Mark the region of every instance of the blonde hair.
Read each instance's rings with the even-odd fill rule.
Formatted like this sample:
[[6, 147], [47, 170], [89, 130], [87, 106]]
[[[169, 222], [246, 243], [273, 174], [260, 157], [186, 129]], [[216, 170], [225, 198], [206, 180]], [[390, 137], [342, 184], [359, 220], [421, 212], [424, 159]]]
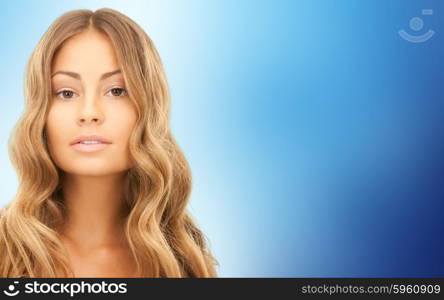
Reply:
[[125, 220], [125, 236], [141, 277], [216, 277], [215, 265], [219, 265], [208, 249], [208, 241], [186, 209], [192, 186], [190, 167], [169, 130], [169, 91], [161, 60], [152, 41], [138, 24], [118, 11], [106, 8], [93, 11], [83, 9], [67, 12], [54, 21], [36, 46], [27, 65], [25, 80], [25, 110], [16, 125], [9, 141], [11, 160], [18, 174], [19, 186], [15, 197], [3, 210], [0, 217], [0, 277], [70, 277], [75, 276], [68, 262], [66, 250], [62, 244], [59, 231], [66, 215], [62, 193], [62, 184], [63, 171], [55, 165], [48, 151], [45, 126], [51, 95], [51, 85], [50, 74], [53, 57], [67, 39], [90, 28], [99, 30], [107, 35], [114, 46], [118, 60], [121, 66], [129, 97], [137, 109], [137, 123], [130, 139], [129, 146], [134, 165], [127, 173], [124, 192], [128, 210]]

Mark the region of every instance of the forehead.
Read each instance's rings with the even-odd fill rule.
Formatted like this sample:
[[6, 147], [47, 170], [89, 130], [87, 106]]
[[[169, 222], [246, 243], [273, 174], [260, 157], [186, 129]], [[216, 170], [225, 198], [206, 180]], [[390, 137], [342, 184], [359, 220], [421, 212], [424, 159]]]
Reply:
[[52, 63], [52, 71], [66, 70], [80, 73], [97, 72], [101, 73], [118, 68], [118, 63], [115, 51], [111, 41], [107, 36], [107, 35], [94, 29], [90, 29], [90, 30], [77, 34], [66, 41], [61, 47], [55, 56]]

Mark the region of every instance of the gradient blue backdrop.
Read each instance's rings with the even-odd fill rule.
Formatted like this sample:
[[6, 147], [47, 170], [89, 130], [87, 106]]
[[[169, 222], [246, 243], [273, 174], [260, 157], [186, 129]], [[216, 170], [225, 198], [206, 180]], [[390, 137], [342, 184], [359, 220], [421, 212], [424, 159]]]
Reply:
[[[33, 48], [52, 21], [61, 14], [72, 9], [110, 7], [123, 12], [140, 24], [152, 38], [161, 55], [169, 81], [172, 97], [172, 129], [192, 168], [194, 184], [189, 207], [209, 239], [212, 251], [220, 263], [219, 275], [223, 277], [297, 277], [444, 276], [444, 193], [443, 58], [444, 6], [442, 1], [406, 1], [305, 0], [301, 1], [72, 1], [19, 1], [2, 4], [1, 82], [4, 88], [0, 100], [0, 185], [2, 206], [12, 199], [17, 187], [17, 180], [7, 153], [7, 141], [11, 130], [23, 109], [23, 78], [25, 65]], [[424, 28], [415, 34], [433, 29], [436, 33], [428, 42], [414, 44], [402, 39], [397, 33], [401, 29], [414, 33], [409, 27], [409, 20], [416, 16], [424, 19]], [[433, 15], [421, 16], [422, 9], [433, 9]]]

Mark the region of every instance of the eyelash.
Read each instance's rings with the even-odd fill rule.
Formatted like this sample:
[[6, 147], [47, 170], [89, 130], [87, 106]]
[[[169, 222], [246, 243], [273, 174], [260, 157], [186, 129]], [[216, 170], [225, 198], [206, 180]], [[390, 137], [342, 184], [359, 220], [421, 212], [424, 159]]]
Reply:
[[[116, 97], [123, 97], [127, 95], [127, 93], [126, 89], [117, 87], [118, 88], [113, 88], [108, 91], [108, 94], [110, 91], [117, 90], [121, 90], [123, 93], [123, 95], [115, 96]], [[58, 98], [59, 96], [59, 95], [65, 92], [71, 92], [75, 94], [75, 92], [71, 90], [67, 89], [64, 89], [57, 92], [55, 94]], [[67, 97], [69, 98], [61, 97], [61, 99], [71, 99], [74, 97]]]

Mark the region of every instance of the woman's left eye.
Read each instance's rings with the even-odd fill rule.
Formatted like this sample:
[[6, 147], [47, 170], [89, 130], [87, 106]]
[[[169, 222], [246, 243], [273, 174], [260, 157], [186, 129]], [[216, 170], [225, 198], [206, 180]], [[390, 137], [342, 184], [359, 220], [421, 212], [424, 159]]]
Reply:
[[108, 93], [111, 93], [111, 96], [120, 97], [127, 95], [125, 94], [127, 93], [125, 89], [121, 88], [115, 88], [111, 89]]

